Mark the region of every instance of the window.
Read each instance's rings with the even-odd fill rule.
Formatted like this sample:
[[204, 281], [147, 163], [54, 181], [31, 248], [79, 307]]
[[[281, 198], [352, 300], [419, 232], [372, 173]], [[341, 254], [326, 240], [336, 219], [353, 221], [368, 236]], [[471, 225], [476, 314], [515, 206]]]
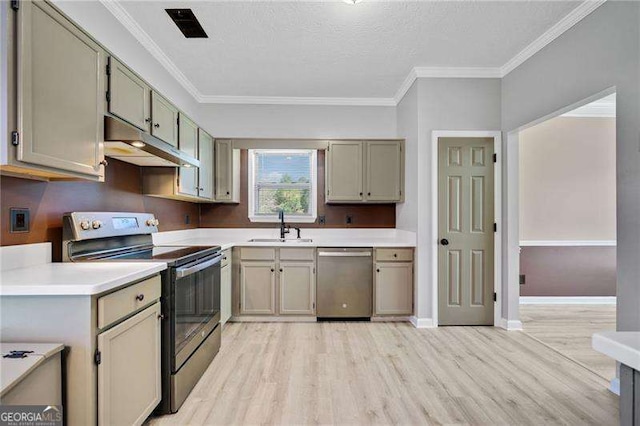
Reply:
[[254, 222], [278, 222], [278, 212], [284, 210], [286, 222], [315, 222], [317, 215], [317, 175], [316, 171], [317, 159], [317, 150], [288, 150], [266, 149], [264, 150], [249, 150], [249, 219]]

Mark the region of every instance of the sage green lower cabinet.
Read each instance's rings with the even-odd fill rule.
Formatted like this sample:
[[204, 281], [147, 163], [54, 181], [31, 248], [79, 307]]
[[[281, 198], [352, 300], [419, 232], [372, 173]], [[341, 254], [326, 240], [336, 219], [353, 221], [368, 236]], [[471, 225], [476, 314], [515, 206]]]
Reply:
[[374, 267], [374, 316], [405, 316], [413, 314], [413, 282], [414, 278], [413, 267], [412, 249], [377, 249], [375, 254], [376, 260]]
[[240, 267], [240, 314], [245, 315], [276, 315], [276, 310], [275, 290], [276, 282], [276, 267], [275, 262], [243, 261]]
[[279, 267], [279, 314], [284, 315], [315, 315], [315, 297], [316, 295], [315, 262], [291, 262], [280, 262]]
[[98, 366], [98, 425], [141, 425], [161, 400], [160, 351], [160, 302], [156, 303], [130, 318], [98, 335], [98, 350], [100, 354], [100, 362]]

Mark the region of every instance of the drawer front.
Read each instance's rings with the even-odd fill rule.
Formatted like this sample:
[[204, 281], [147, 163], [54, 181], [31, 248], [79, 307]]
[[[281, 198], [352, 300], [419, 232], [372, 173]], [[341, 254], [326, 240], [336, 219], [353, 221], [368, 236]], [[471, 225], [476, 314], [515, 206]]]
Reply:
[[230, 264], [231, 262], [232, 254], [230, 249], [228, 249], [223, 251], [223, 257], [221, 263], [221, 267], [224, 267]]
[[375, 253], [376, 261], [391, 261], [389, 262], [398, 261], [413, 261], [413, 248], [386, 248], [384, 249], [376, 249]]
[[240, 252], [242, 260], [275, 260], [275, 248], [265, 248], [247, 247], [243, 247]]
[[111, 324], [160, 298], [161, 294], [161, 280], [159, 275], [155, 276], [102, 297], [98, 298], [98, 328], [102, 329]]
[[280, 260], [300, 260], [311, 261], [315, 260], [315, 248], [280, 248]]

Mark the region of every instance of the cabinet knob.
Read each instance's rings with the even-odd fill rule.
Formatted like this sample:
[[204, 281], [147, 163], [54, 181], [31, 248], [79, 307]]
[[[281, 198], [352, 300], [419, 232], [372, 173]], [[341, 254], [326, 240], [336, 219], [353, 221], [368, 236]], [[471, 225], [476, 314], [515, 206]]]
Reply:
[[283, 269], [281, 268], [280, 267], [279, 272], [283, 272]]
[[366, 194], [369, 196], [371, 196], [371, 193], [369, 192]]
[[143, 301], [144, 299], [144, 294], [139, 294], [137, 295], [136, 295], [135, 299], [138, 301]]
[[159, 314], [158, 317], [159, 320], [163, 320], [165, 317], [165, 315], [163, 314]]
[[147, 123], [150, 123], [151, 122], [151, 118], [145, 118], [145, 120], [143, 120]]
[[227, 190], [226, 195], [230, 195], [230, 192], [228, 191]]
[[202, 187], [198, 188], [200, 191], [204, 191], [204, 189], [205, 188]]
[[398, 256], [397, 253], [394, 253], [393, 256], [395, 258], [399, 257]]
[[105, 159], [101, 161], [100, 162], [99, 164], [105, 167], [108, 166], [108, 161]]
[[160, 124], [159, 123], [155, 123], [154, 126], [155, 128], [159, 128], [160, 126]]
[[449, 241], [448, 240], [443, 238], [443, 239], [440, 240], [440, 244], [444, 246], [445, 246], [449, 245]]
[[377, 271], [379, 274], [380, 270], [381, 269], [376, 269], [376, 273]]
[[362, 196], [363, 194], [363, 192], [360, 192], [359, 195]]
[[273, 268], [271, 268], [271, 272], [275, 272], [275, 269]]

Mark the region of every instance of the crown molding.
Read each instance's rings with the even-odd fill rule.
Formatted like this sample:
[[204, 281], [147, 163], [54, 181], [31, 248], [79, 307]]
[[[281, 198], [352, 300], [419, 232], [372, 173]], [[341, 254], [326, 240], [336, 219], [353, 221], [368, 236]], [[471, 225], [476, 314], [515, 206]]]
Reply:
[[410, 71], [393, 98], [358, 98], [336, 97], [291, 97], [269, 96], [229, 96], [207, 95], [202, 94], [124, 8], [118, 0], [99, 0], [113, 15], [179, 83], [198, 103], [211, 104], [245, 104], [268, 105], [314, 105], [337, 106], [396, 106], [401, 101], [417, 78], [501, 78], [505, 76], [575, 25], [608, 0], [586, 0], [539, 37], [517, 54], [501, 67], [415, 67]]
[[585, 0], [557, 23], [517, 54], [501, 67], [501, 77], [505, 76], [552, 42], [606, 2], [606, 0]]
[[198, 103], [202, 97], [202, 95], [195, 86], [182, 72], [176, 65], [153, 40], [124, 8], [119, 1], [113, 0], [99, 0], [103, 5], [142, 45], [178, 82]]
[[291, 97], [269, 96], [230, 96], [202, 95], [199, 100], [200, 103], [211, 104], [243, 104], [266, 105], [308, 105], [341, 106], [396, 106], [396, 102], [394, 98], [365, 98], [333, 97]]

